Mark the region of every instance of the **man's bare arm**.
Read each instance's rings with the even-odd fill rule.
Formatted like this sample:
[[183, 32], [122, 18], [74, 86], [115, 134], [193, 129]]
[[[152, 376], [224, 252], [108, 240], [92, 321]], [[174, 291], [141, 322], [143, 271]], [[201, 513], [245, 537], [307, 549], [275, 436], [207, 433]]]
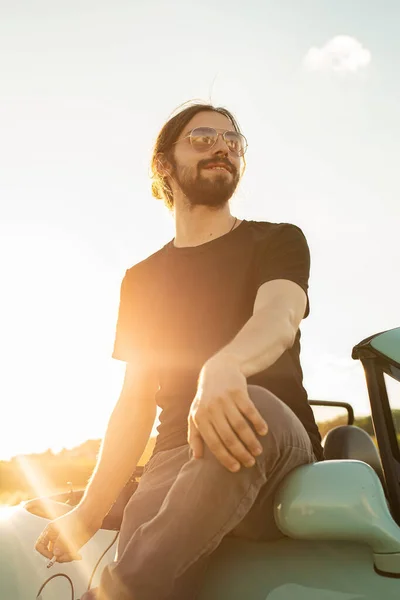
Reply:
[[[188, 433], [189, 442], [195, 458], [203, 457], [204, 442], [224, 466], [234, 472], [240, 469], [240, 463], [246, 466], [254, 465], [254, 457], [258, 456], [262, 450], [254, 430], [260, 435], [265, 435], [269, 427], [254, 405], [248, 393], [247, 378], [271, 366], [281, 357], [284, 352], [292, 347], [301, 321], [305, 313], [307, 301], [306, 293], [297, 283], [287, 280], [274, 280], [263, 283], [258, 290], [252, 315], [232, 341], [219, 351], [204, 364], [199, 376], [197, 392], [190, 409]], [[252, 422], [253, 428], [249, 425], [248, 421]]]
[[156, 414], [156, 408], [155, 395], [158, 388], [158, 381], [155, 374], [127, 363], [124, 382], [120, 397], [111, 415], [101, 447], [97, 463], [80, 504], [84, 510], [88, 512], [94, 522], [101, 523], [136, 467], [149, 439]]

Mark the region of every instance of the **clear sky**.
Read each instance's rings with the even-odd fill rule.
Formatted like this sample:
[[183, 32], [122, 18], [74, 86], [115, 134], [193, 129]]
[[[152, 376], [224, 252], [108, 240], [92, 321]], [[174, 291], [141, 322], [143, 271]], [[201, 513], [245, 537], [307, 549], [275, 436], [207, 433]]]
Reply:
[[[111, 358], [121, 282], [125, 270], [173, 238], [173, 220], [165, 207], [150, 194], [149, 159], [157, 133], [175, 107], [195, 97], [227, 107], [236, 115], [249, 143], [246, 174], [232, 203], [232, 213], [240, 218], [295, 223], [303, 229], [311, 250], [310, 315], [301, 325], [304, 384], [311, 398], [351, 401], [359, 415], [368, 413], [368, 400], [361, 363], [351, 360], [351, 348], [368, 335], [400, 325], [399, 238], [400, 39], [398, 32], [400, 5], [396, 0], [312, 0], [184, 1], [17, 1], [0, 0], [0, 372], [1, 423], [0, 460], [16, 454], [71, 447], [89, 438], [101, 437], [122, 385], [124, 365]], [[393, 388], [393, 395], [400, 407], [399, 391]]]

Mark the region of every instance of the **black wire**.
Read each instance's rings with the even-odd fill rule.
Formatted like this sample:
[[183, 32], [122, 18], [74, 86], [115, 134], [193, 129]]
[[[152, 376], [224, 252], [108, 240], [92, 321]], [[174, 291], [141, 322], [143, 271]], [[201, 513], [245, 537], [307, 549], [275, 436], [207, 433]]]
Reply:
[[71, 588], [71, 600], [74, 600], [75, 598], [74, 588], [73, 583], [70, 577], [67, 575], [63, 573], [57, 573], [48, 578], [42, 585], [39, 590], [36, 597], [38, 599], [45, 586], [46, 586], [49, 581], [57, 577], [64, 577], [69, 581]]
[[101, 561], [104, 556], [112, 546], [115, 542], [119, 534], [119, 532], [118, 530], [116, 535], [112, 541], [100, 557], [97, 562], [92, 572], [91, 577], [90, 577], [88, 586], [87, 591], [90, 589], [93, 578], [96, 570]]
[[[71, 588], [71, 600], [75, 600], [75, 595], [73, 583], [70, 577], [63, 573], [57, 573], [48, 578], [42, 585], [39, 590], [35, 599], [39, 599], [41, 593], [49, 581], [57, 577], [65, 577], [69, 581]], [[119, 534], [118, 530], [114, 538], [107, 548], [103, 552], [95, 565], [89, 580], [87, 591], [89, 591], [91, 587], [92, 581], [97, 568], [101, 561], [104, 556], [112, 546], [115, 542]]]

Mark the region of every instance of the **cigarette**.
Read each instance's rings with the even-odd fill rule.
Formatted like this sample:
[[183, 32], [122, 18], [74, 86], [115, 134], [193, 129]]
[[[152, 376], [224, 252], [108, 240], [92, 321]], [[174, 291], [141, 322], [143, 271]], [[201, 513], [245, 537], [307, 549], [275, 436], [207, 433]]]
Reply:
[[54, 555], [48, 564], [47, 567], [48, 568], [52, 567], [55, 562], [57, 561], [57, 557]]

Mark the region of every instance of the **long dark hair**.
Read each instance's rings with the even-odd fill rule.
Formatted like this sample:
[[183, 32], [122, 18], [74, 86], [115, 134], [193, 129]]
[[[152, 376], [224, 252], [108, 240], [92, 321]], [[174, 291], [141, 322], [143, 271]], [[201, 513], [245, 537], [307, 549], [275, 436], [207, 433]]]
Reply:
[[[152, 153], [151, 162], [152, 195], [156, 198], [164, 201], [165, 205], [172, 211], [174, 204], [173, 197], [173, 193], [168, 182], [159, 170], [158, 165], [161, 153], [168, 161], [172, 162], [173, 144], [178, 138], [185, 127], [189, 122], [197, 113], [207, 111], [213, 111], [222, 114], [228, 118], [237, 132], [241, 133], [239, 125], [236, 119], [228, 109], [221, 107], [214, 107], [213, 105], [199, 101], [189, 101], [180, 106], [174, 111], [169, 119], [164, 125], [159, 133]], [[246, 163], [243, 157], [244, 167]], [[178, 109], [179, 113], [174, 114]]]

